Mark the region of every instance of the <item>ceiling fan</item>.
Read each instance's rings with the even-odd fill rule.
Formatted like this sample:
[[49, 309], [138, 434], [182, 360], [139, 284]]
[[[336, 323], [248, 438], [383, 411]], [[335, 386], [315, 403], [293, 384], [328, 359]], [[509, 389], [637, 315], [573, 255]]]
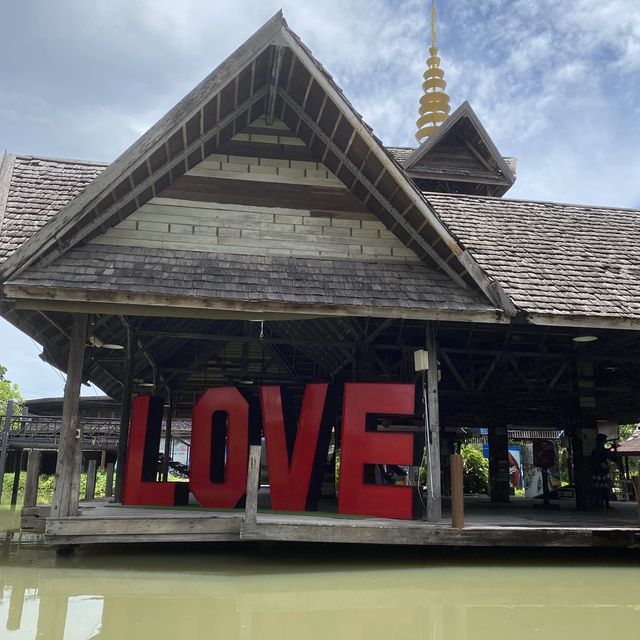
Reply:
[[104, 343], [101, 339], [94, 335], [90, 335], [88, 339], [89, 346], [99, 349], [103, 348], [106, 349], [117, 350], [121, 350], [125, 348], [121, 345], [112, 343]]

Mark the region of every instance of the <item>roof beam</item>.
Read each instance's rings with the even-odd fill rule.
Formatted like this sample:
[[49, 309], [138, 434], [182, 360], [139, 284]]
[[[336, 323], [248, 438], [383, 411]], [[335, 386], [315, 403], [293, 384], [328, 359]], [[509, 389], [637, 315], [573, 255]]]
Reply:
[[271, 78], [268, 91], [265, 119], [267, 126], [271, 126], [273, 123], [280, 74], [284, 53], [284, 47], [277, 45], [276, 44], [274, 52], [274, 57], [271, 74]]
[[468, 289], [468, 285], [460, 275], [445, 262], [442, 258], [431, 246], [401, 214], [380, 192], [375, 186], [345, 154], [321, 128], [297, 103], [289, 94], [280, 88], [279, 94], [286, 103], [294, 112], [312, 131], [340, 160], [349, 170], [365, 187], [368, 191], [372, 192], [390, 214], [395, 221], [430, 258], [462, 288]]

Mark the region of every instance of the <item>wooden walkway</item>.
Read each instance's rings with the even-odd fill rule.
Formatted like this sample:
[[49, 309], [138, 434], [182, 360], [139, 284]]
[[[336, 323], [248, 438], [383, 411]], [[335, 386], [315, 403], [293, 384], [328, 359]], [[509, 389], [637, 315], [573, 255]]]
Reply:
[[194, 508], [178, 509], [127, 507], [99, 502], [83, 503], [80, 516], [46, 521], [47, 506], [23, 510], [22, 527], [26, 530], [44, 530], [46, 543], [54, 546], [123, 543], [278, 541], [404, 545], [546, 547], [617, 547], [640, 548], [640, 528], [635, 504], [619, 502], [614, 511], [587, 513], [565, 510], [543, 512], [527, 504], [493, 508], [488, 502], [468, 505], [465, 529], [453, 529], [445, 518], [439, 523], [362, 518], [346, 518], [328, 515], [290, 514], [259, 512], [255, 524], [246, 520], [242, 511], [211, 511]]

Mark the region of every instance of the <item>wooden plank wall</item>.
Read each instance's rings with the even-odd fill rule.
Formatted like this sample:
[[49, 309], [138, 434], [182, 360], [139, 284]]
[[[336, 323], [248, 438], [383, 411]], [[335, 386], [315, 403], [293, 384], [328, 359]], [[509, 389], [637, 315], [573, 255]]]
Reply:
[[237, 135], [225, 148], [230, 152], [211, 155], [118, 225], [92, 240], [92, 243], [191, 250], [202, 252], [409, 261], [418, 261], [417, 255], [409, 249], [357, 200], [324, 164], [311, 160], [302, 140], [293, 136], [283, 123], [277, 121], [271, 129], [259, 120], [246, 132]]

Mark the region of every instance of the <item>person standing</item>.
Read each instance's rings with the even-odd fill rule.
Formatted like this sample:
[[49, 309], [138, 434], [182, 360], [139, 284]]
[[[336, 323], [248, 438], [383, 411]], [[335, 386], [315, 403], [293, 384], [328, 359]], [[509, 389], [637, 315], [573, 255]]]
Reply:
[[617, 460], [616, 454], [606, 447], [607, 437], [605, 434], [599, 433], [596, 438], [596, 445], [591, 454], [592, 474], [593, 487], [597, 495], [599, 508], [608, 509], [612, 508], [609, 503], [609, 499], [611, 490], [611, 483], [609, 462]]

